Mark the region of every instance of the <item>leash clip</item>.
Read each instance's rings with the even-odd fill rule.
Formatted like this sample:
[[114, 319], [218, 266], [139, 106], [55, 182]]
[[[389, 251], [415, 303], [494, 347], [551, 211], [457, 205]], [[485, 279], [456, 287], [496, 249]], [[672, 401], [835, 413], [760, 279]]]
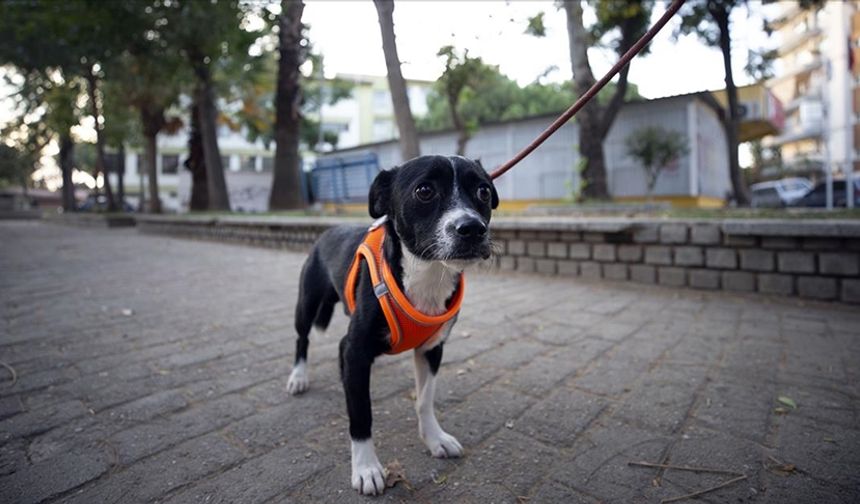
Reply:
[[390, 293], [389, 292], [388, 288], [384, 281], [383, 281], [373, 287], [374, 293], [378, 299]]

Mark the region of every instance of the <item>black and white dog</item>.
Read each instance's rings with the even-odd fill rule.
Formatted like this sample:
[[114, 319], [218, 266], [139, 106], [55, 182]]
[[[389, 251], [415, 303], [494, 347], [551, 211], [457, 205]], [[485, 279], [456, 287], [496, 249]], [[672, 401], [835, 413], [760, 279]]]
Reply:
[[[462, 157], [422, 156], [393, 169], [380, 172], [372, 184], [369, 194], [369, 212], [376, 220], [387, 216], [383, 252], [399, 287], [415, 308], [430, 316], [446, 312], [446, 305], [455, 291], [464, 268], [489, 257], [491, 249], [488, 227], [492, 210], [498, 206], [498, 196], [491, 179], [479, 163]], [[350, 422], [352, 486], [362, 494], [381, 494], [384, 489], [384, 472], [376, 454], [371, 434], [372, 418], [369, 386], [371, 367], [376, 358], [391, 349], [389, 326], [375, 294], [366, 262], [362, 262], [355, 292], [355, 310], [351, 316], [347, 333], [340, 343], [340, 368]], [[302, 270], [295, 322], [298, 335], [296, 360], [287, 385], [289, 394], [301, 394], [308, 389], [307, 351], [311, 329], [325, 332], [337, 301], [346, 302], [344, 291], [346, 277], [368, 228], [340, 226], [326, 231], [314, 246]], [[434, 337], [413, 351], [417, 394], [416, 410], [419, 421], [419, 434], [434, 457], [460, 457], [463, 452], [462, 444], [440, 427], [434, 412], [435, 377], [442, 359], [443, 345], [457, 317], [444, 324]]]

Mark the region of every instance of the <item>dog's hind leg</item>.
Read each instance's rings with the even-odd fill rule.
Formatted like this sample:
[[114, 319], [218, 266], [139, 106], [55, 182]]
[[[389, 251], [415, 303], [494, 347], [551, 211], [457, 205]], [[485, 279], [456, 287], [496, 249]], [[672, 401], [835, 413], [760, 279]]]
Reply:
[[287, 390], [290, 394], [295, 395], [305, 392], [309, 386], [307, 363], [307, 357], [309, 342], [308, 337], [312, 327], [320, 317], [320, 312], [327, 310], [329, 315], [325, 319], [325, 326], [327, 326], [331, 316], [332, 307], [325, 304], [329, 289], [333, 290], [329, 283], [315, 252], [312, 252], [302, 270], [299, 288], [299, 296], [295, 313], [295, 328], [297, 333], [296, 352], [294, 366], [287, 383]]
[[433, 456], [440, 458], [450, 458], [463, 456], [463, 448], [456, 438], [442, 430], [436, 418], [434, 405], [435, 391], [435, 379], [442, 359], [443, 344], [439, 343], [438, 345], [428, 350], [416, 349], [414, 353], [415, 376], [417, 399], [415, 407], [419, 422], [419, 434]]

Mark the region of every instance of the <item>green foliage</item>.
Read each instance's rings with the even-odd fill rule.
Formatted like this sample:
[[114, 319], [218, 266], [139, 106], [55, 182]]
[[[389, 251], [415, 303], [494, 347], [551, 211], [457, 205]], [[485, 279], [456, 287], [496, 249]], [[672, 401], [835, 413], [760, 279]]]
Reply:
[[19, 147], [14, 147], [0, 142], [0, 187], [15, 186], [25, 188], [29, 185], [29, 177], [32, 173], [35, 166], [35, 160], [31, 153]]
[[[513, 80], [501, 73], [496, 66], [485, 65], [479, 74], [483, 77], [462, 90], [458, 98], [459, 111], [466, 123], [475, 126], [501, 121], [514, 120], [533, 116], [560, 112], [572, 105], [576, 98], [572, 82], [548, 83], [534, 82], [522, 87]], [[450, 128], [453, 126], [444, 82], [437, 81], [427, 98], [428, 113], [417, 121], [419, 130], [426, 131]], [[597, 96], [598, 103], [605, 104], [610, 100], [616, 88], [614, 83], [609, 83]], [[640, 98], [635, 85], [630, 84], [626, 94], [627, 100]]]
[[[589, 29], [594, 42], [610, 48], [620, 55], [627, 51], [649, 28], [651, 13], [653, 9], [654, 0], [628, 0], [624, 1], [612, 0], [599, 0], [593, 4], [597, 20]], [[650, 46], [645, 46], [641, 54], [647, 54]]]
[[720, 31], [714, 16], [717, 13], [730, 13], [733, 8], [745, 4], [748, 0], [692, 0], [685, 3], [679, 12], [682, 22], [674, 34], [676, 38], [681, 35], [694, 34], [708, 45], [719, 48]]
[[537, 37], [546, 37], [546, 29], [544, 19], [545, 13], [542, 11], [534, 16], [528, 19], [528, 24], [524, 32], [525, 33]]
[[757, 51], [748, 49], [747, 62], [744, 68], [746, 73], [757, 82], [763, 82], [775, 76], [774, 72], [773, 64], [778, 55], [778, 50], [763, 50]]
[[688, 153], [687, 137], [675, 131], [670, 131], [658, 126], [651, 126], [636, 130], [628, 136], [625, 142], [628, 155], [640, 162], [646, 172], [648, 195], [652, 193], [660, 173], [664, 167], [672, 161]]

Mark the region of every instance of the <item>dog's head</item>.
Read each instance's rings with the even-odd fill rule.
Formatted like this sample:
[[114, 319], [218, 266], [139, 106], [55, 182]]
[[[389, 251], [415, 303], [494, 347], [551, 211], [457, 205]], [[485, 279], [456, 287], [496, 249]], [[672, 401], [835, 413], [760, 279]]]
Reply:
[[371, 217], [378, 218], [387, 215], [402, 242], [411, 253], [425, 260], [447, 261], [451, 260], [472, 261], [488, 258], [492, 252], [488, 229], [492, 211], [499, 203], [498, 195], [492, 181], [479, 162], [459, 156], [421, 156], [392, 169], [380, 172], [372, 184], [369, 195], [369, 209]]

